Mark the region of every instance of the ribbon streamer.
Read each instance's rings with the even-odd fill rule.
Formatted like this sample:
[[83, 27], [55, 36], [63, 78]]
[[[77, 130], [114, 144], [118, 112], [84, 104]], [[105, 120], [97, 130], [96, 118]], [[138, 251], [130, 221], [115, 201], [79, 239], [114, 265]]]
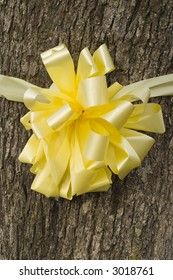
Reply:
[[111, 178], [112, 172], [118, 175], [121, 180], [133, 169], [141, 165], [142, 161], [154, 143], [154, 139], [137, 130], [163, 133], [165, 129], [160, 105], [148, 102], [151, 97], [173, 95], [173, 74], [163, 76], [141, 81], [124, 87], [116, 82], [108, 88], [105, 75], [115, 69], [111, 57], [105, 44], [98, 48], [92, 56], [87, 48], [83, 49], [80, 55], [76, 74], [71, 56], [65, 45], [60, 45], [41, 54], [43, 62], [53, 82], [49, 89], [41, 88], [17, 78], [0, 75], [0, 95], [10, 100], [21, 102], [25, 104], [29, 111], [21, 120], [26, 129], [32, 129], [33, 133], [20, 155], [19, 161], [32, 164], [31, 172], [36, 174], [31, 189], [41, 193], [48, 197], [63, 197], [70, 200], [74, 196], [89, 192], [102, 191], [107, 191], [112, 183]]

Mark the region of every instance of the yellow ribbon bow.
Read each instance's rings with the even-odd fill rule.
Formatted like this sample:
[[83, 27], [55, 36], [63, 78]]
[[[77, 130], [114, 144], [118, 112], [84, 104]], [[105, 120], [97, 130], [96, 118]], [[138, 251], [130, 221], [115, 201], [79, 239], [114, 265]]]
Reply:
[[[92, 57], [87, 47], [81, 51], [78, 63], [77, 73], [75, 73], [73, 61], [70, 54], [65, 45], [60, 45], [41, 54], [42, 59], [53, 82], [52, 86], [47, 89], [39, 87], [16, 78], [0, 75], [0, 94], [8, 99], [16, 101], [23, 102], [30, 111], [21, 119], [26, 129], [32, 129], [33, 133], [19, 157], [20, 161], [32, 164], [31, 172], [36, 174], [31, 189], [50, 197], [56, 197], [60, 196], [71, 200], [74, 195], [78, 195], [88, 192], [107, 191], [111, 184], [111, 178], [112, 172], [116, 174], [122, 179], [133, 169], [140, 165], [142, 161], [154, 143], [154, 139], [135, 130], [163, 133], [165, 129], [160, 105], [148, 102], [150, 97], [173, 94], [173, 74], [146, 80], [123, 87], [117, 82], [107, 88], [105, 74], [114, 70], [114, 65], [105, 44], [98, 48]], [[141, 100], [140, 105], [133, 102]]]

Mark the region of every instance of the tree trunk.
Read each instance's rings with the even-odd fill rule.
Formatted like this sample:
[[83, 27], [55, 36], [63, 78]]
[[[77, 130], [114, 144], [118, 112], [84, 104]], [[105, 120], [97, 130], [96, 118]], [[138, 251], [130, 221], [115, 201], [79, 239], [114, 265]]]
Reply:
[[[71, 202], [61, 198], [57, 201], [53, 198], [49, 199], [30, 190], [33, 177], [29, 171], [29, 166], [19, 162], [18, 157], [29, 136], [20, 122], [20, 118], [28, 111], [23, 104], [0, 99], [1, 116], [0, 121], [0, 235], [0, 259], [173, 259], [173, 253], [173, 145], [173, 121], [172, 98], [168, 97], [153, 100], [162, 105], [166, 128], [166, 132], [162, 135], [154, 135], [156, 143], [147, 156], [140, 167], [133, 171], [122, 181], [114, 176], [113, 184], [109, 191], [104, 193], [91, 193], [76, 197]], [[130, 1], [122, 0], [103, 0], [97, 1], [63, 0], [0, 0], [0, 73], [24, 79], [39, 86], [50, 86], [50, 80], [40, 58], [40, 53], [61, 43], [65, 43], [70, 51], [76, 63], [80, 52], [87, 45], [92, 52], [103, 43], [107, 44], [116, 66], [116, 71], [109, 75], [109, 84], [116, 80], [124, 84], [173, 72], [173, 46], [172, 42], [173, 34], [173, 17], [172, 0], [134, 0]]]

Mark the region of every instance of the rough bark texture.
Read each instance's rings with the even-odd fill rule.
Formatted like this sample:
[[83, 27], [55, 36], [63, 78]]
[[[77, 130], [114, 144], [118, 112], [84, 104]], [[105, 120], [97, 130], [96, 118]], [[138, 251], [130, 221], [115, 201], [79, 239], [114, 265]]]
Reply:
[[[154, 100], [162, 105], [166, 127], [166, 133], [162, 135], [155, 135], [156, 143], [139, 168], [130, 173], [126, 179], [122, 182], [115, 176], [113, 185], [107, 193], [94, 193], [75, 197], [72, 201], [48, 199], [41, 195], [30, 190], [33, 177], [29, 172], [29, 166], [20, 163], [17, 159], [29, 136], [20, 122], [20, 118], [26, 111], [25, 105], [0, 99], [0, 179], [0, 259], [173, 259], [173, 132], [173, 98], [158, 98]], [[50, 81], [40, 58], [40, 53], [63, 42], [67, 44], [76, 63], [80, 50], [88, 45], [92, 52], [106, 41], [117, 68], [115, 72], [109, 76], [109, 83], [117, 80], [123, 84], [173, 72], [172, 58], [173, 54], [173, 15], [172, 0], [111, 0], [81, 0], [0, 0], [0, 73], [21, 78], [41, 86], [50, 86]]]

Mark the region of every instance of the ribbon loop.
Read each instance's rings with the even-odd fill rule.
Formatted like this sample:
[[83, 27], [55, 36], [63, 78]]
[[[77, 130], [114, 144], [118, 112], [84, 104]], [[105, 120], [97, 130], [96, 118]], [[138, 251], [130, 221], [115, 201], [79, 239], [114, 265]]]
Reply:
[[77, 71], [77, 80], [79, 84], [79, 81], [86, 79], [90, 77], [98, 72], [98, 69], [95, 63], [91, 54], [88, 49], [89, 48], [84, 48], [81, 52], [79, 58], [78, 66]]
[[71, 118], [74, 112], [73, 111], [69, 105], [70, 104], [66, 104], [63, 106], [57, 111], [47, 119], [47, 122], [50, 127], [55, 130], [57, 130], [66, 122]]
[[[42, 106], [42, 103], [49, 103], [49, 100], [42, 95], [42, 90], [44, 89], [30, 87], [30, 88], [27, 89], [24, 94], [23, 99], [25, 104], [28, 109], [32, 109], [33, 110], [35, 106], [38, 106], [38, 102], [40, 102]], [[37, 109], [39, 108], [37, 107], [36, 107]]]
[[106, 81], [105, 77], [101, 76], [96, 76], [98, 77], [93, 77], [85, 80], [80, 83], [77, 96], [77, 99], [82, 105], [85, 109], [93, 106], [100, 105], [108, 103], [108, 99], [107, 90]]
[[100, 70], [97, 73], [98, 77], [100, 75], [105, 75], [105, 74], [110, 72], [114, 70], [115, 68], [111, 57], [107, 47], [106, 44], [103, 44], [96, 50], [93, 56], [94, 62], [96, 63], [97, 67]]
[[91, 160], [94, 161], [104, 161], [106, 154], [108, 146], [109, 141], [109, 137], [104, 135], [100, 135], [100, 134], [93, 132], [95, 131], [90, 131], [90, 135], [89, 133], [87, 144], [84, 151], [84, 154], [86, 158]]
[[129, 102], [125, 101], [118, 101], [114, 103], [116, 104], [115, 105], [114, 110], [110, 111], [107, 113], [101, 116], [101, 118], [102, 118], [110, 123], [118, 129], [121, 129], [123, 126], [127, 121], [133, 111], [135, 107]]
[[47, 51], [41, 54], [41, 57], [52, 80], [60, 91], [64, 93], [68, 93], [70, 96], [73, 92], [74, 94], [75, 86], [75, 74], [73, 61], [69, 52], [64, 44], [60, 45]]
[[159, 104], [154, 104], [150, 103], [145, 105], [141, 104], [135, 105], [135, 109], [131, 116], [130, 116], [128, 120], [125, 124], [124, 127], [129, 128], [140, 130], [153, 132], [158, 133], [163, 133], [165, 132], [165, 128], [162, 113], [161, 108]]

